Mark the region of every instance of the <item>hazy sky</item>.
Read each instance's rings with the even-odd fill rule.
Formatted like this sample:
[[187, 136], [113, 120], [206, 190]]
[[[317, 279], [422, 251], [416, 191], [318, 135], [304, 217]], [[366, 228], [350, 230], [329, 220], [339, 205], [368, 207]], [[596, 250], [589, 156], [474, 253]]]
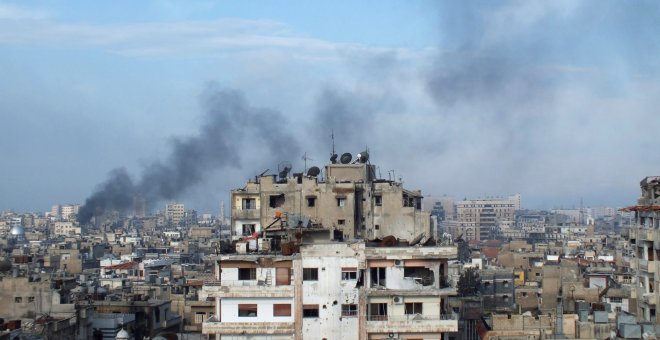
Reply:
[[[330, 133], [334, 129], [337, 153], [362, 151], [367, 146], [384, 179], [391, 169], [410, 189], [420, 189], [427, 195], [450, 195], [457, 199], [522, 193], [524, 208], [570, 207], [579, 204], [620, 206], [635, 203], [643, 176], [660, 174], [659, 127], [660, 115], [660, 4], [656, 1], [569, 1], [362, 1], [110, 1], [0, 1], [0, 209], [45, 211], [54, 203], [83, 203], [114, 168], [122, 168], [139, 186], [155, 182], [150, 176], [154, 171], [180, 177], [189, 173], [172, 171], [194, 164], [193, 180], [182, 179], [169, 195], [203, 212], [217, 212], [221, 200], [228, 201], [228, 189], [242, 187], [245, 180], [265, 170], [276, 171], [279, 162], [290, 161], [297, 172], [303, 169], [302, 153], [308, 153], [308, 165], [325, 165], [331, 150]], [[214, 162], [202, 159], [216, 154]]]

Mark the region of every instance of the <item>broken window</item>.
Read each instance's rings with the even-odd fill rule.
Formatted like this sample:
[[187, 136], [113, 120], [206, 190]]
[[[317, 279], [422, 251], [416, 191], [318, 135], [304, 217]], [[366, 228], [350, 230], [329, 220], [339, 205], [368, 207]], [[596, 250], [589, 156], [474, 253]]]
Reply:
[[254, 198], [243, 198], [242, 201], [242, 210], [249, 210], [256, 209], [256, 199]]
[[342, 280], [357, 280], [357, 268], [342, 268]]
[[417, 283], [427, 286], [434, 284], [434, 275], [433, 271], [427, 268], [423, 267], [404, 267], [404, 277], [412, 279]]
[[239, 268], [238, 271], [238, 280], [256, 280], [256, 268]]
[[269, 206], [272, 208], [277, 208], [283, 206], [285, 201], [285, 197], [284, 194], [281, 194], [277, 195], [271, 195], [269, 201]]
[[423, 314], [422, 311], [422, 303], [416, 302], [418, 303], [405, 303], [405, 313], [406, 315]]
[[372, 303], [368, 305], [368, 320], [377, 321], [387, 321], [387, 317], [388, 313], [387, 308], [387, 303]]
[[273, 316], [277, 317], [286, 316], [291, 316], [291, 304], [273, 304]]
[[15, 297], [14, 302], [17, 303], [22, 303], [22, 297]]
[[256, 230], [256, 225], [254, 224], [242, 224], [242, 236], [250, 236], [254, 234]]
[[307, 197], [307, 206], [310, 207], [314, 207], [315, 205], [316, 197]]
[[303, 281], [318, 281], [318, 268], [303, 268]]
[[376, 206], [382, 206], [382, 195], [378, 194], [376, 195], [374, 195], [374, 201]]
[[338, 225], [342, 226], [345, 225], [345, 219], [339, 219], [338, 221]]
[[303, 318], [318, 318], [319, 316], [319, 306], [317, 305], [303, 305]]
[[385, 287], [386, 285], [386, 268], [384, 267], [372, 267], [371, 269], [370, 267], [371, 283], [371, 287], [381, 286]]
[[344, 317], [354, 317], [358, 315], [357, 313], [358, 309], [358, 308], [356, 304], [342, 304], [341, 316]]
[[257, 304], [239, 304], [238, 307], [238, 316], [241, 317], [256, 317], [257, 315]]

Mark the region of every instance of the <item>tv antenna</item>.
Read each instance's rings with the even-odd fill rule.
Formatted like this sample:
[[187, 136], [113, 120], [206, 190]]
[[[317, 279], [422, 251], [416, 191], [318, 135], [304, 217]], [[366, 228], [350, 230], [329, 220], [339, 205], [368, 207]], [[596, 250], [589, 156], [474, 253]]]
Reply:
[[306, 153], [307, 152], [305, 152], [302, 157], [302, 158], [304, 161], [304, 171], [303, 171], [304, 173], [307, 169], [307, 160], [313, 160], [313, 159], [308, 157]]

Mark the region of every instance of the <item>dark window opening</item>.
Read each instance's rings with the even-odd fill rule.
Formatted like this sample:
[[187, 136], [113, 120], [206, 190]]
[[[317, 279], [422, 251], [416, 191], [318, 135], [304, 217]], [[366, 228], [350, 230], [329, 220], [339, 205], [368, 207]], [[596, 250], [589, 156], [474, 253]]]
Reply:
[[386, 286], [386, 268], [384, 267], [371, 267], [370, 270], [371, 283], [371, 287], [382, 286]]
[[375, 195], [374, 197], [374, 201], [376, 206], [382, 206], [382, 196], [380, 195]]
[[318, 268], [303, 268], [303, 281], [318, 281]]
[[406, 315], [423, 314], [422, 311], [422, 303], [405, 303], [405, 313]]
[[319, 316], [319, 306], [317, 305], [303, 305], [303, 318], [318, 318]]
[[340, 207], [344, 207], [346, 202], [346, 198], [340, 197], [339, 196], [336, 200], [337, 202], [337, 206]]
[[269, 207], [273, 208], [277, 208], [283, 206], [285, 202], [285, 198], [284, 194], [281, 194], [277, 195], [271, 195], [269, 201]]
[[357, 280], [357, 269], [355, 268], [342, 268], [342, 280]]
[[245, 198], [243, 199], [242, 200], [242, 210], [249, 210], [256, 209], [256, 199], [252, 198]]
[[256, 268], [239, 268], [238, 271], [238, 280], [256, 280]]
[[316, 197], [308, 197], [307, 200], [307, 206], [310, 207], [315, 207], [315, 205]]
[[421, 284], [424, 286], [428, 286], [434, 284], [434, 273], [430, 269], [423, 267], [404, 267], [404, 277], [407, 278], [413, 279], [416, 283]]
[[345, 219], [339, 219], [338, 221], [338, 225], [343, 225], [341, 226], [345, 225]]
[[385, 321], [387, 321], [387, 317], [388, 313], [387, 308], [387, 303], [372, 303], [368, 305], [368, 320]]
[[357, 310], [358, 312], [357, 305], [355, 304], [342, 304], [341, 316], [344, 317], [354, 317], [358, 315]]
[[242, 227], [242, 236], [249, 236], [253, 235], [256, 231], [256, 225], [254, 224], [243, 224]]

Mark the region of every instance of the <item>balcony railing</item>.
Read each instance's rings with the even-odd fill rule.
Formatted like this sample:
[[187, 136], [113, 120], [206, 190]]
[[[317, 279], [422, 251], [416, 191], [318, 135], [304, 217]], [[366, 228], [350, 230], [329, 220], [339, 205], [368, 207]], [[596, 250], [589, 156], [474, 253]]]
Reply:
[[451, 314], [434, 315], [412, 314], [406, 315], [368, 315], [367, 318], [368, 321], [379, 321], [402, 322], [426, 321], [447, 320], [457, 320], [456, 316]]

